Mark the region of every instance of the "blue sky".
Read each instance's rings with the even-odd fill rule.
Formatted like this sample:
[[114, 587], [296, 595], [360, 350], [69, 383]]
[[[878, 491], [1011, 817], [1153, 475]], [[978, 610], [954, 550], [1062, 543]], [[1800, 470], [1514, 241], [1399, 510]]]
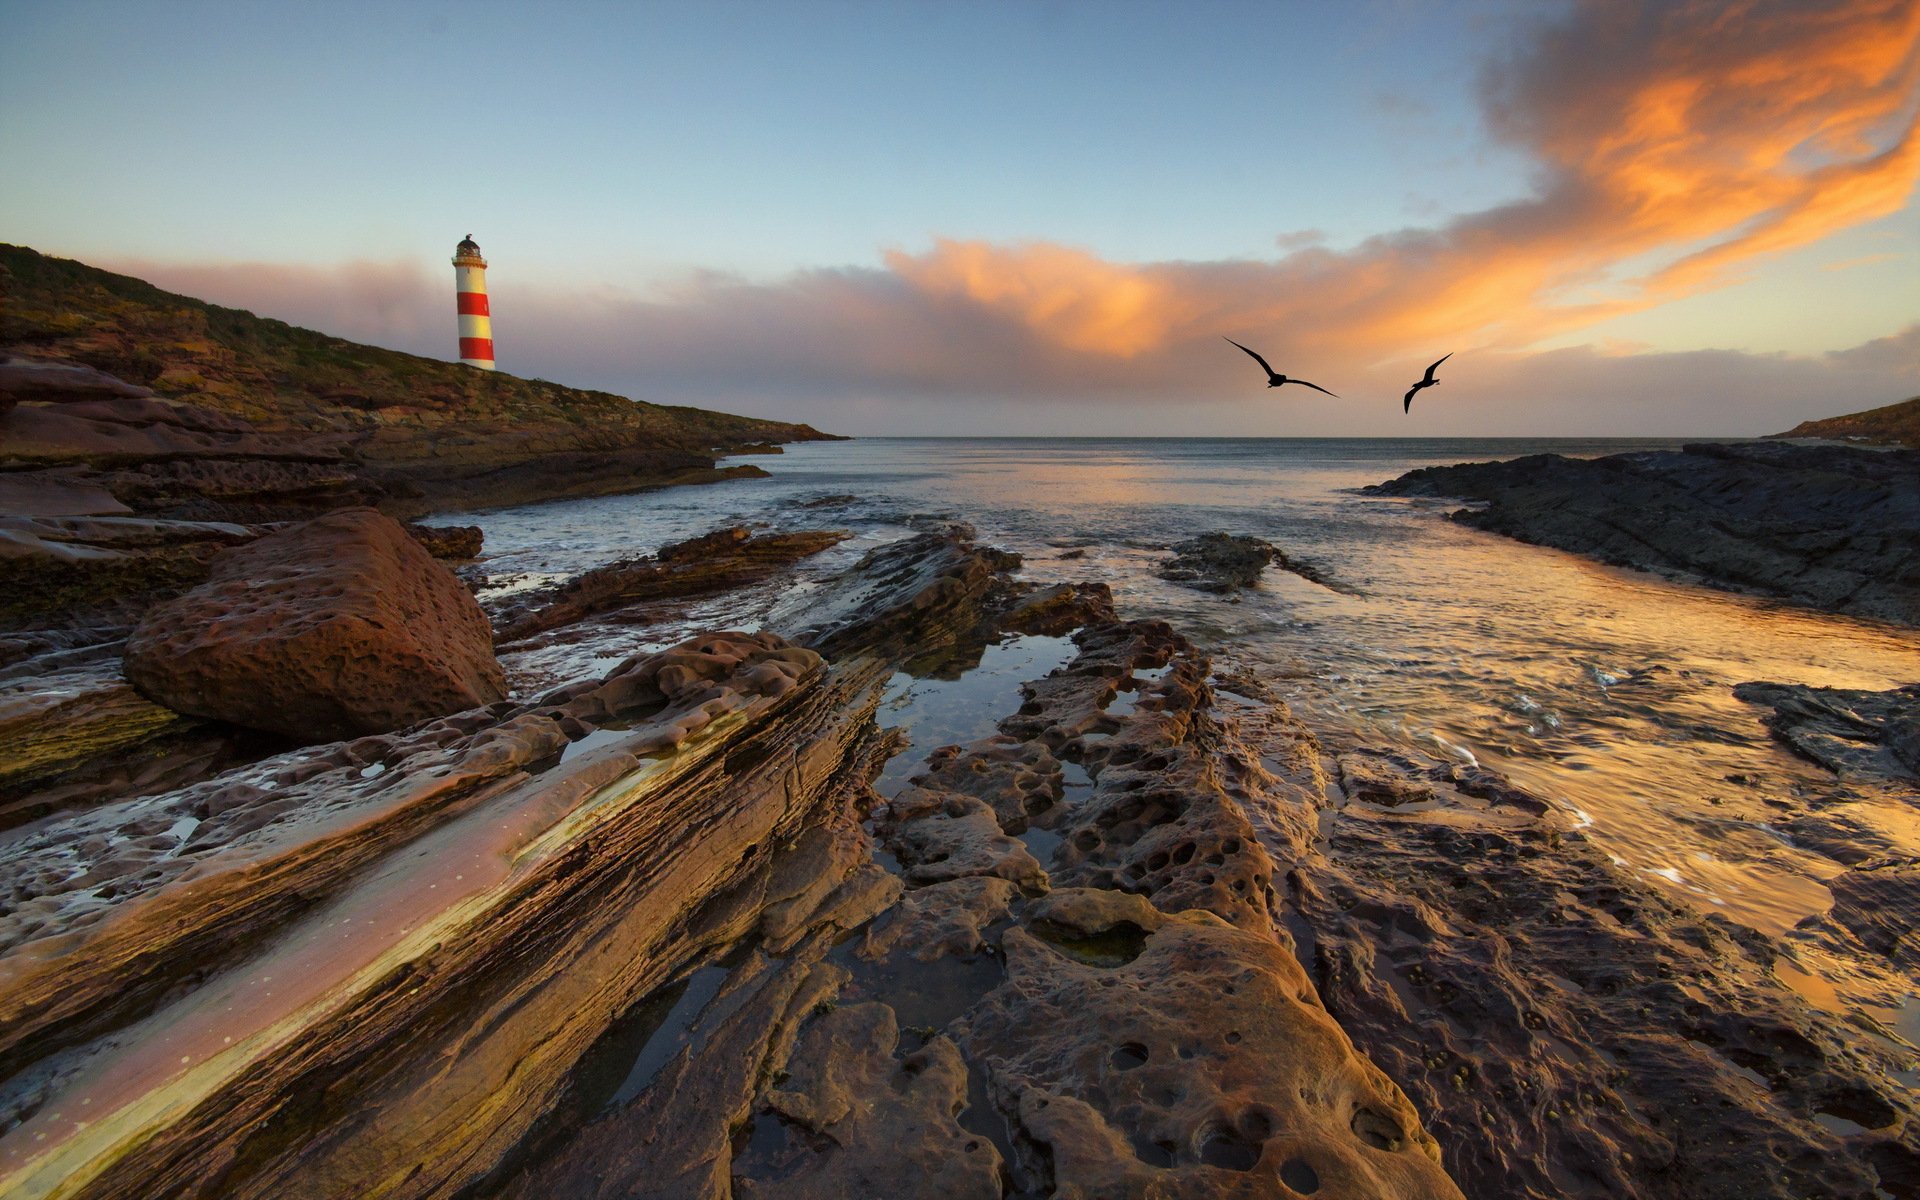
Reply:
[[934, 231], [1000, 240], [1062, 237], [1122, 260], [1270, 255], [1277, 235], [1318, 229], [1336, 244], [1520, 193], [1525, 163], [1479, 144], [1467, 42], [1480, 21], [1437, 17], [1428, 5], [1353, 6], [762, 4], [560, 6], [537, 12], [505, 5], [11, 5], [0, 58], [7, 158], [36, 167], [8, 184], [8, 218], [30, 241], [84, 252], [323, 261], [410, 253], [474, 225], [548, 280], [584, 270], [697, 267], [758, 273], [874, 260], [880, 245], [919, 245]]
[[[1010, 401], [1059, 389], [1051, 366], [1026, 378], [933, 360], [811, 375], [807, 400], [782, 395], [777, 353], [827, 336], [850, 363], [902, 329], [859, 321], [866, 309], [921, 303], [916, 343], [948, 344], [947, 319], [1006, 322], [1035, 345], [993, 344], [1014, 357], [1079, 353], [1119, 410], [1143, 421], [1131, 378], [1219, 393], [1244, 381], [1183, 349], [1232, 331], [1356, 374], [1396, 371], [1440, 337], [1500, 356], [1584, 346], [1603, 356], [1726, 349], [1809, 358], [1901, 333], [1920, 311], [1920, 231], [1904, 166], [1878, 172], [1872, 201], [1837, 219], [1761, 163], [1769, 148], [1697, 100], [1687, 187], [1755, 196], [1705, 213], [1696, 228], [1668, 217], [1592, 256], [1555, 182], [1627, 179], [1668, 150], [1645, 141], [1624, 161], [1567, 162], [1564, 134], [1495, 129], [1488, 98], [1503, 79], [1597, 147], [1612, 135], [1591, 121], [1687, 80], [1706, 82], [1836, 33], [1781, 26], [1722, 50], [1653, 3], [1636, 29], [1615, 29], [1606, 4], [1048, 4], [352, 5], [24, 3], [0, 2], [0, 236], [351, 336], [445, 354], [440, 273], [452, 241], [471, 231], [490, 254], [503, 367], [660, 398], [837, 416], [836, 388], [883, 429], [973, 431], [950, 400]], [[1438, 236], [1507, 265], [1564, 256], [1564, 269], [1514, 269], [1514, 313], [1565, 309], [1579, 287], [1611, 300], [1642, 295], [1644, 277], [1695, 246], [1734, 240], [1794, 204], [1794, 235], [1698, 281], [1587, 319], [1421, 321], [1372, 317], [1383, 301], [1356, 282], [1403, 265], [1405, 246]], [[1911, 51], [1869, 85], [1771, 119], [1805, 122], [1801, 136], [1872, 127], [1861, 155], [1912, 140], [1912, 107], [1883, 97], [1913, 78]], [[540, 331], [564, 327], [570, 308], [606, 341], [642, 343], [707, 319], [694, 340], [709, 356], [764, 331], [765, 381], [677, 356], [606, 353]], [[1049, 321], [1050, 304], [1106, 309], [1140, 277], [1168, 316], [1108, 346]], [[1330, 271], [1355, 315], [1350, 328], [1305, 330], [1295, 308], [1260, 296]], [[823, 271], [865, 286], [830, 330], [812, 327]], [[1556, 84], [1556, 32], [1620, 67]], [[1744, 172], [1723, 190], [1704, 167], [1718, 143], [1747, 147]], [[1833, 17], [1912, 39], [1900, 12], [1846, 13]], [[1598, 233], [1642, 211], [1630, 195], [1592, 220]], [[1085, 252], [1078, 268], [1024, 254], [1032, 246]], [[1460, 304], [1470, 259], [1435, 284]], [[330, 295], [303, 297], [286, 282], [299, 269]], [[390, 297], [366, 302], [367, 271], [383, 271]], [[1488, 244], [1512, 205], [1515, 247]], [[954, 268], [946, 242], [987, 248]], [[1646, 70], [1641, 91], [1602, 92]], [[1237, 264], [1274, 273], [1249, 283]]]

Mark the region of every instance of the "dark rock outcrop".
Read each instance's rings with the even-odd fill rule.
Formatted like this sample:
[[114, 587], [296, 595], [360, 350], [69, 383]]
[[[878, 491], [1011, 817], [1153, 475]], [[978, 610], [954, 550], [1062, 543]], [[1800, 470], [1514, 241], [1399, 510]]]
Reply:
[[479, 558], [484, 544], [483, 530], [477, 526], [432, 526], [409, 524], [406, 529], [434, 558], [461, 561]]
[[1279, 705], [1245, 729], [1263, 765], [1242, 767], [1255, 822], [1287, 879], [1283, 905], [1326, 1006], [1357, 1045], [1409, 1092], [1444, 1149], [1446, 1164], [1468, 1195], [1495, 1200], [1709, 1197], [1732, 1199], [1897, 1195], [1920, 1166], [1920, 1113], [1891, 1078], [1912, 1064], [1907, 1053], [1807, 1004], [1773, 973], [1782, 944], [1714, 915], [1702, 915], [1655, 892], [1538, 799], [1486, 772], [1467, 772], [1402, 751], [1352, 750], [1334, 768], [1355, 789], [1333, 788], [1311, 736]]
[[1801, 756], [1837, 774], [1859, 773], [1881, 777], [1920, 778], [1920, 683], [1882, 692], [1757, 682], [1735, 686], [1736, 697], [1774, 709], [1765, 720], [1774, 737]]
[[1184, 583], [1203, 591], [1223, 593], [1257, 585], [1261, 572], [1281, 555], [1273, 545], [1259, 538], [1214, 532], [1174, 545], [1172, 557], [1161, 564], [1156, 573], [1163, 579]]
[[152, 612], [136, 626], [126, 648], [126, 675], [144, 695], [175, 710], [316, 742], [383, 732], [502, 699], [505, 687], [485, 616], [464, 586], [395, 521], [370, 509], [347, 509], [261, 539], [215, 560], [208, 581]]
[[1635, 453], [1585, 460], [1543, 454], [1505, 462], [1424, 468], [1367, 490], [1378, 495], [1456, 497], [1486, 502], [1485, 507], [1453, 514], [1464, 524], [1626, 566], [1835, 612], [1920, 625], [1920, 452], [1758, 442], [1691, 445], [1682, 450]]

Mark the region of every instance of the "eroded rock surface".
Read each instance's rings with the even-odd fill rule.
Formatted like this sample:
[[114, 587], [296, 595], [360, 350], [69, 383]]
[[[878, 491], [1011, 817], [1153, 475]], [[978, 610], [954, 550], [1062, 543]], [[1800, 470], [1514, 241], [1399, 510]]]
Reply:
[[1323, 1009], [1292, 952], [1270, 936], [1235, 929], [1203, 910], [1166, 916], [1137, 896], [1107, 891], [1055, 893], [1029, 909], [1023, 925], [1003, 938], [1009, 978], [966, 1017], [964, 1041], [988, 1070], [997, 1104], [1017, 1115], [1026, 1172], [1056, 1196], [1192, 1196], [1458, 1197], [1412, 1107], [1387, 1078], [1360, 1057]]
[[1760, 442], [1690, 445], [1679, 451], [1639, 452], [1586, 460], [1543, 454], [1504, 462], [1424, 468], [1367, 490], [1382, 495], [1456, 497], [1487, 502], [1484, 508], [1454, 513], [1456, 521], [1519, 539], [1589, 555], [1600, 560], [1827, 610], [1920, 626], [1920, 452]]
[[208, 581], [151, 613], [135, 628], [126, 649], [126, 675], [143, 694], [177, 711], [318, 742], [380, 732], [500, 700], [506, 688], [485, 617], [467, 589], [396, 522], [369, 508], [337, 512], [228, 552], [213, 563]]

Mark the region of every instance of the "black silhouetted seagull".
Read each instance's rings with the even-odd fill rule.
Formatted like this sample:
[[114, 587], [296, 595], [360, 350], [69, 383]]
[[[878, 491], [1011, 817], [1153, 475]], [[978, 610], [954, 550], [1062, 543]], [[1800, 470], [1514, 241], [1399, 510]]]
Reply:
[[1451, 352], [1428, 367], [1422, 380], [1415, 383], [1405, 396], [1404, 400], [1403, 411], [1410, 413], [1410, 406], [1415, 394], [1421, 389], [1437, 385], [1439, 381], [1435, 378], [1434, 371], [1451, 356]]
[[1337, 395], [1318, 385], [1302, 379], [1293, 378], [1274, 372], [1265, 359], [1257, 353], [1230, 338], [1225, 338], [1231, 343], [1253, 358], [1268, 374], [1268, 388], [1276, 388], [1291, 383], [1306, 386], [1338, 399]]

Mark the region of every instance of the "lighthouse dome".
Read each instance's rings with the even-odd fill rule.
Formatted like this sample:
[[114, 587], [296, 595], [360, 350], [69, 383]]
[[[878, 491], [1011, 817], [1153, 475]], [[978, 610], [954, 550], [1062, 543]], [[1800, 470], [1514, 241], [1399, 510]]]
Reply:
[[487, 265], [478, 245], [469, 234], [458, 243], [453, 261], [455, 266], [462, 266], [483, 268]]

